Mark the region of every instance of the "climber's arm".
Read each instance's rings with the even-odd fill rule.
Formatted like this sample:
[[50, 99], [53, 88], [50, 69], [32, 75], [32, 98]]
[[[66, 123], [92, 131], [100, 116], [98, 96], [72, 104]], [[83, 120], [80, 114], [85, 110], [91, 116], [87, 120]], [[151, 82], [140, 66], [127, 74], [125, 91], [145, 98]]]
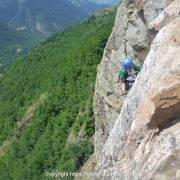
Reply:
[[121, 82], [121, 89], [123, 95], [125, 92], [125, 83], [126, 75], [126, 71], [123, 69], [121, 69], [119, 73], [119, 79]]
[[134, 67], [136, 71], [140, 72], [142, 68], [141, 64], [134, 64]]
[[121, 88], [122, 92], [125, 92], [125, 88], [126, 90], [125, 85], [125, 81], [122, 81]]

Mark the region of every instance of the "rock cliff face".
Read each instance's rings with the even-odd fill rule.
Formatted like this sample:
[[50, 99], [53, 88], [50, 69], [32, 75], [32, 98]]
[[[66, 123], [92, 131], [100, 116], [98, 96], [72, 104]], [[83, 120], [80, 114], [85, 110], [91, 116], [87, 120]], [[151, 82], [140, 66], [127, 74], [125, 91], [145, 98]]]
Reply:
[[[98, 68], [98, 73], [94, 98], [94, 106], [96, 122], [95, 147], [95, 154], [98, 161], [98, 170], [112, 173], [116, 172], [124, 179], [161, 179], [178, 178], [180, 175], [180, 0], [155, 0], [125, 0], [119, 7], [113, 31], [106, 48], [104, 54], [102, 61]], [[130, 55], [143, 64], [143, 68], [134, 85], [121, 104], [120, 87], [117, 81], [117, 73], [113, 65], [123, 59], [126, 55]]]

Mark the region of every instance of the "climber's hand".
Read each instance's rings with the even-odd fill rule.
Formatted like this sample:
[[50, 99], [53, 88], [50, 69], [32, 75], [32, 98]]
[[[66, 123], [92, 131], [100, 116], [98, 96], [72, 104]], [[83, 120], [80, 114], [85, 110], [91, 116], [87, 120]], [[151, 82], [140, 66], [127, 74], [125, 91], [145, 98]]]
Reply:
[[121, 96], [122, 94], [122, 96], [127, 94], [127, 91], [122, 91]]

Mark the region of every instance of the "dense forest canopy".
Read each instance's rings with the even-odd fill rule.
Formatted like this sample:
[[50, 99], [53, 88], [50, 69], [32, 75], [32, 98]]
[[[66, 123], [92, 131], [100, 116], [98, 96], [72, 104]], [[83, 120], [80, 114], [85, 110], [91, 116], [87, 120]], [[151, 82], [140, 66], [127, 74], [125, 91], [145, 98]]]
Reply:
[[[95, 16], [90, 17], [87, 21], [69, 28], [62, 32], [54, 35], [31, 51], [27, 57], [19, 59], [10, 66], [0, 80], [0, 157], [0, 173], [2, 179], [38, 179], [43, 177], [45, 172], [53, 170], [68, 171], [77, 171], [93, 152], [92, 137], [94, 133], [94, 125], [93, 106], [92, 104], [97, 65], [99, 64], [102, 57], [103, 51], [113, 26], [116, 9], [107, 9]], [[75, 139], [71, 144], [67, 137], [74, 133]], [[81, 138], [77, 138], [82, 131]]]
[[[23, 55], [27, 53], [33, 45], [37, 44], [41, 38], [27, 33], [22, 31], [18, 31], [4, 23], [1, 23], [0, 21], [0, 64], [4, 67], [12, 62], [13, 60], [18, 58], [20, 56], [18, 55]], [[21, 50], [21, 53], [17, 54], [17, 49]], [[0, 75], [1, 73], [1, 68], [3, 67], [0, 67]]]

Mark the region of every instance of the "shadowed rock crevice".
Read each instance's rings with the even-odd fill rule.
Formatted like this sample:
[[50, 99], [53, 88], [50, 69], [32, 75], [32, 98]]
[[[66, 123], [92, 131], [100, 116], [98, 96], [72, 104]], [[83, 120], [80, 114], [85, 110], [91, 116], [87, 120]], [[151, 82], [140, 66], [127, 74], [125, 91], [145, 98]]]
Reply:
[[145, 18], [144, 11], [142, 8], [138, 13], [138, 15], [143, 22], [144, 23], [146, 24], [147, 23]]
[[180, 115], [179, 114], [176, 116], [171, 118], [165, 123], [160, 126], [159, 125], [159, 130], [162, 131], [168, 128], [172, 127], [178, 123], [180, 122]]
[[148, 38], [150, 42], [150, 44], [151, 44], [158, 33], [157, 29], [156, 31], [155, 28], [151, 28], [153, 29], [148, 29]]
[[159, 127], [157, 128], [161, 129], [166, 126], [166, 124], [170, 123], [172, 121], [177, 117], [180, 116], [180, 85], [176, 85], [170, 89], [162, 91], [160, 95], [159, 93], [153, 100], [154, 104], [156, 104], [155, 111], [148, 126], [150, 129], [154, 129], [155, 127]]

